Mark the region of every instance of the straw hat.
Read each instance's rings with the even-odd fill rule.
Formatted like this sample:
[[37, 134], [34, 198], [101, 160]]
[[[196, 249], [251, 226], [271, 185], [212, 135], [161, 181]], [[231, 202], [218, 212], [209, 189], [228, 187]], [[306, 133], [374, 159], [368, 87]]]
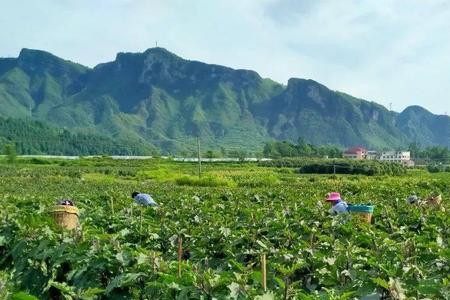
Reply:
[[340, 193], [336, 192], [330, 192], [327, 196], [326, 201], [336, 201], [341, 200], [341, 198]]

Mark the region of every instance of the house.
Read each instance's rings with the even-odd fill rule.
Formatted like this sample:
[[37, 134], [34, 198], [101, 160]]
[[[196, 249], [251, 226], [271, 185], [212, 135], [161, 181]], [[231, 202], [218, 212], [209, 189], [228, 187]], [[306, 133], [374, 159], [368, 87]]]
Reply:
[[414, 163], [411, 159], [410, 151], [383, 151], [380, 156], [379, 159], [381, 161], [393, 162], [400, 163], [406, 166], [412, 166], [415, 164]]
[[361, 147], [354, 147], [349, 149], [348, 148], [345, 152], [344, 150], [343, 156], [344, 158], [353, 159], [366, 159], [367, 154], [367, 150]]
[[367, 150], [361, 147], [354, 147], [346, 150], [343, 154], [344, 158], [361, 160], [365, 159], [370, 160], [376, 160], [383, 161], [387, 162], [400, 163], [406, 166], [414, 166], [414, 162], [411, 159], [410, 151], [385, 151], [378, 153], [377, 151]]

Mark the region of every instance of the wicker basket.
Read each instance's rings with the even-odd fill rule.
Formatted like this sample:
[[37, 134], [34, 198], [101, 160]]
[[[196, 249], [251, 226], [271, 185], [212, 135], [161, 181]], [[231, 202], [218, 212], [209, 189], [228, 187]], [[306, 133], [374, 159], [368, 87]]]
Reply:
[[359, 213], [358, 215], [360, 219], [360, 221], [365, 222], [370, 224], [372, 219], [372, 213]]
[[75, 206], [61, 205], [57, 205], [52, 209], [51, 213], [56, 223], [61, 227], [63, 227], [69, 229], [73, 229], [77, 228], [79, 223], [78, 220], [79, 212], [78, 208], [74, 207]]
[[374, 210], [374, 206], [370, 205], [349, 205], [348, 207], [348, 211], [356, 215], [361, 222], [369, 223], [370, 224], [372, 220], [373, 210]]
[[431, 196], [427, 199], [427, 203], [432, 206], [438, 206], [440, 205], [442, 201], [442, 197], [441, 194], [437, 194], [439, 195]]

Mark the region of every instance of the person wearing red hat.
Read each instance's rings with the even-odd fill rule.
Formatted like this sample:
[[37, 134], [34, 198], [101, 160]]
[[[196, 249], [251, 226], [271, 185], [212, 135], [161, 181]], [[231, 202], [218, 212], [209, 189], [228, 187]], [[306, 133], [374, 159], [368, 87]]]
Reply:
[[336, 192], [330, 192], [327, 196], [326, 201], [331, 203], [332, 205], [331, 209], [329, 211], [330, 213], [335, 214], [347, 213], [348, 211], [348, 205], [345, 201], [341, 199], [340, 193]]

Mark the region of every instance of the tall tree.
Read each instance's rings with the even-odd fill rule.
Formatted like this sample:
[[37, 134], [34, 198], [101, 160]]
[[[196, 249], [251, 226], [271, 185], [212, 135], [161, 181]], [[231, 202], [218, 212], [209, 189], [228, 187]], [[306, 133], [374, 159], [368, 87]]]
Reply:
[[8, 143], [10, 144], [5, 144], [4, 149], [4, 155], [6, 155], [6, 159], [8, 163], [12, 164], [15, 163], [17, 156], [16, 148], [14, 143]]

